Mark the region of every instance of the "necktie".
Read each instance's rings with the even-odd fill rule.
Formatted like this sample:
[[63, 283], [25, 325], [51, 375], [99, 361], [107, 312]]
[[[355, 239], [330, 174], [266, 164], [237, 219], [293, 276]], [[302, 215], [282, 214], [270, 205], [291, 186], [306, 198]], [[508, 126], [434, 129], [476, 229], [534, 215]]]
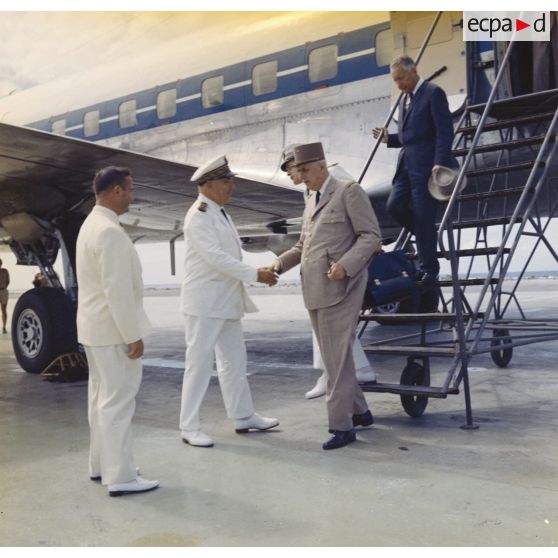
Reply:
[[229, 220], [223, 208], [220, 209], [222, 210], [220, 210], [222, 214], [225, 218], [228, 223]]
[[320, 199], [320, 191], [317, 191], [316, 194], [316, 207], [318, 206]]
[[405, 119], [409, 111], [411, 104], [413, 96], [413, 95], [412, 91], [411, 93], [407, 94], [403, 106], [404, 111], [403, 114], [403, 120]]

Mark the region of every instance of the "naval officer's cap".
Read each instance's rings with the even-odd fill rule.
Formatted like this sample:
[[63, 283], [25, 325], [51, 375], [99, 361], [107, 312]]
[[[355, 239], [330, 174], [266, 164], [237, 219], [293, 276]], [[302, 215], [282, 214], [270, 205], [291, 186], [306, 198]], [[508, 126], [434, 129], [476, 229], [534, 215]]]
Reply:
[[311, 143], [299, 145], [294, 148], [295, 164], [298, 166], [307, 163], [320, 161], [325, 160], [325, 156], [322, 143], [320, 141], [315, 143]]
[[196, 182], [200, 186], [210, 180], [214, 180], [226, 178], [230, 178], [236, 176], [229, 168], [226, 156], [223, 155], [199, 167], [192, 176], [191, 181]]
[[280, 167], [282, 171], [286, 172], [288, 163], [295, 160], [294, 151], [295, 147], [299, 146], [301, 144], [291, 144], [286, 146], [282, 154], [282, 161]]

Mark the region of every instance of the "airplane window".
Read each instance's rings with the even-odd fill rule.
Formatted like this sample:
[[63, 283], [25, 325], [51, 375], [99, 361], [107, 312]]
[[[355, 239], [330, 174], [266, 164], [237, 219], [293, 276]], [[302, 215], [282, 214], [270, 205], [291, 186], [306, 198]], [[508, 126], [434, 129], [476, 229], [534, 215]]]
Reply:
[[54, 121], [52, 124], [52, 128], [51, 129], [53, 133], [60, 134], [62, 135], [65, 134], [66, 124], [65, 119], [61, 119], [61, 120]]
[[277, 72], [278, 64], [275, 60], [256, 65], [253, 69], [252, 74], [252, 84], [253, 94], [257, 96], [274, 92], [277, 88]]
[[222, 75], [206, 79], [202, 83], [202, 104], [204, 108], [212, 108], [223, 104], [224, 100], [224, 94], [223, 90], [224, 82], [224, 78]]
[[119, 128], [126, 128], [134, 126], [137, 124], [136, 113], [136, 101], [135, 99], [126, 101], [119, 105]]
[[100, 129], [99, 120], [99, 110], [87, 112], [84, 116], [83, 124], [84, 128], [84, 134], [86, 137], [93, 136], [99, 134]]
[[375, 50], [376, 64], [378, 67], [390, 65], [394, 56], [393, 53], [394, 48], [393, 33], [391, 29], [386, 29], [376, 34], [375, 45]]
[[165, 90], [160, 92], [157, 97], [157, 115], [159, 119], [171, 118], [176, 115], [177, 110], [176, 103], [176, 88]]
[[309, 79], [311, 83], [333, 78], [337, 75], [338, 70], [337, 63], [337, 59], [338, 49], [337, 45], [329, 45], [322, 47], [310, 51], [308, 64], [309, 68]]

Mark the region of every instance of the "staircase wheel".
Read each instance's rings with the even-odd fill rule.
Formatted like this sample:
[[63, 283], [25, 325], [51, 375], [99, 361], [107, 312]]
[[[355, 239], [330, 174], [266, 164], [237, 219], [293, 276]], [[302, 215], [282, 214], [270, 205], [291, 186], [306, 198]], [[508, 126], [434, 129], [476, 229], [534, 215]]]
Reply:
[[[400, 385], [417, 386], [422, 386], [429, 385], [429, 381], [425, 378], [425, 374], [423, 366], [415, 362], [411, 362], [403, 369], [400, 380]], [[414, 418], [422, 416], [428, 404], [428, 397], [421, 396], [403, 395], [400, 395], [403, 408], [408, 415]]]
[[503, 368], [507, 366], [511, 360], [513, 355], [513, 348], [500, 349], [499, 347], [504, 344], [511, 342], [513, 340], [509, 335], [509, 330], [505, 329], [498, 329], [493, 332], [494, 337], [491, 342], [491, 356], [495, 364], [499, 367]]

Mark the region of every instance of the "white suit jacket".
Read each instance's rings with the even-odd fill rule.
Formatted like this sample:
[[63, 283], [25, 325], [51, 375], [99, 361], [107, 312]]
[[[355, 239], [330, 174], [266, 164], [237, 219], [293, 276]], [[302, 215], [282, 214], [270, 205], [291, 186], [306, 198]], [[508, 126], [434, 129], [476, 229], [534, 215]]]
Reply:
[[257, 281], [257, 270], [242, 262], [241, 241], [229, 215], [227, 219], [221, 212], [221, 206], [200, 194], [187, 213], [184, 222], [185, 257], [184, 264], [184, 276], [181, 293], [181, 305], [183, 314], [224, 319], [240, 319], [245, 312], [253, 312], [258, 310], [247, 294], [244, 282]]
[[90, 346], [103, 346], [121, 344], [129, 344], [144, 338], [150, 331], [150, 324], [143, 308], [143, 288], [141, 264], [133, 243], [120, 225], [117, 214], [109, 209], [96, 205], [83, 223], [77, 239], [76, 260], [78, 287], [78, 304], [77, 319], [78, 339], [80, 343]]

